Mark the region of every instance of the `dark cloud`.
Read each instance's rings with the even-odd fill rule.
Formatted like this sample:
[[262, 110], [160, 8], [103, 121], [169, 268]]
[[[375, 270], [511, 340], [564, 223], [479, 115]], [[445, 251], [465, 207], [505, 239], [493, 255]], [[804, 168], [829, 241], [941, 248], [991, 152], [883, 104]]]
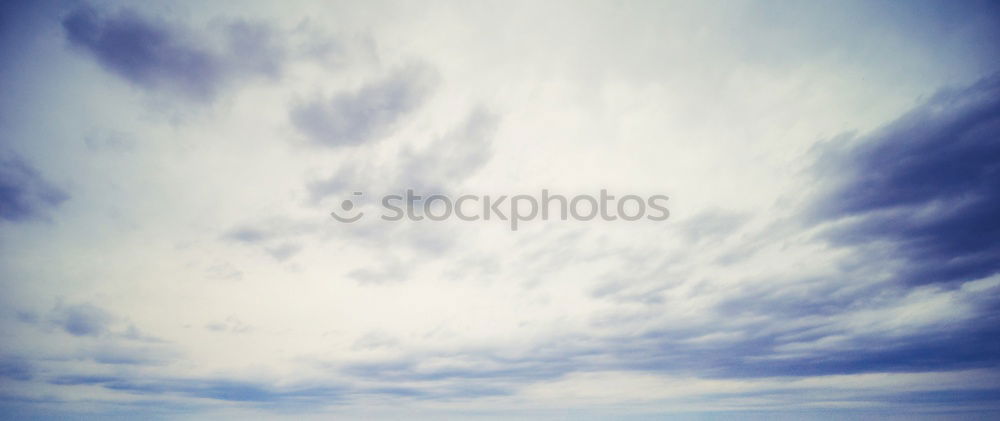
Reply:
[[[909, 248], [926, 233], [891, 219], [879, 219], [879, 227], [861, 224], [883, 212], [912, 213], [921, 210], [924, 224], [954, 223], [996, 205], [997, 161], [997, 79], [992, 79], [963, 90], [944, 92], [895, 122], [858, 142], [858, 146], [825, 150], [819, 169], [835, 180], [846, 175], [809, 213], [813, 223], [830, 222], [829, 236], [839, 242], [849, 238], [842, 235], [863, 227], [873, 230], [871, 239], [843, 243], [861, 254], [836, 261], [834, 272], [808, 277], [792, 272], [787, 279], [744, 279], [722, 291], [708, 279], [691, 292], [693, 298], [720, 297], [703, 321], [603, 339], [588, 337], [548, 342], [561, 355], [554, 361], [532, 356], [494, 361], [487, 351], [473, 355], [452, 354], [441, 359], [482, 359], [481, 369], [439, 367], [433, 371], [420, 368], [417, 361], [402, 360], [346, 367], [348, 374], [392, 380], [487, 379], [515, 381], [526, 375], [550, 379], [570, 372], [605, 369], [646, 371], [725, 378], [940, 371], [996, 367], [1000, 353], [999, 289], [981, 285], [950, 298], [960, 318], [941, 317], [940, 321], [867, 329], [865, 324], [899, 322], [867, 319], [872, 313], [918, 319], [925, 316], [908, 307], [923, 308], [935, 302], [916, 300], [923, 295], [943, 297], [956, 292], [955, 285], [925, 285], [916, 289], [911, 285], [877, 281], [884, 260], [899, 256], [922, 274], [932, 274], [919, 264], [920, 250]], [[672, 283], [669, 268], [653, 258], [647, 269], [636, 274], [636, 279], [654, 279], [647, 289], [622, 290], [636, 282], [614, 275], [622, 283], [594, 293], [616, 299], [639, 293], [643, 310], [626, 309], [607, 319], [606, 329], [626, 330], [621, 321], [631, 317], [648, 327], [662, 313], [660, 291]], [[690, 241], [722, 239], [745, 226], [748, 217], [727, 212], [709, 212], [693, 219], [682, 230]], [[929, 256], [962, 256], [964, 241], [958, 233], [937, 229]], [[948, 198], [960, 198], [955, 209], [971, 213], [929, 212], [919, 208]], [[774, 241], [768, 232], [762, 240], [746, 239], [762, 248]], [[892, 251], [869, 246], [872, 242], [897, 245]], [[986, 226], [985, 239], [994, 238], [996, 224]], [[928, 169], [941, 179], [925, 175], [910, 166]], [[454, 161], [427, 161], [428, 168]], [[976, 240], [980, 246], [990, 248], [989, 242]], [[987, 270], [965, 280], [988, 275]]]
[[174, 360], [175, 356], [172, 352], [168, 352], [161, 347], [153, 346], [127, 346], [119, 344], [115, 345], [108, 344], [88, 352], [85, 356], [100, 364], [119, 365], [160, 365]]
[[359, 182], [361, 176], [361, 172], [357, 166], [349, 164], [338, 169], [334, 175], [325, 179], [313, 181], [307, 184], [306, 188], [309, 194], [309, 202], [314, 205], [319, 203], [325, 198], [329, 196], [338, 195], [348, 190], [351, 186], [364, 184]]
[[114, 319], [109, 313], [98, 307], [88, 304], [79, 304], [68, 306], [60, 306], [53, 311], [51, 320], [68, 333], [77, 336], [97, 336], [106, 332], [110, 324]]
[[460, 398], [503, 395], [510, 394], [510, 390], [482, 385], [443, 385], [432, 387], [384, 386], [349, 388], [336, 385], [295, 385], [279, 386], [265, 382], [220, 378], [142, 378], [120, 375], [88, 374], [60, 375], [48, 380], [49, 384], [60, 386], [96, 386], [111, 390], [146, 396], [166, 395], [184, 396], [234, 402], [248, 403], [270, 407], [279, 407], [290, 404], [297, 408], [319, 405], [329, 405], [341, 403], [351, 396], [374, 396], [407, 397], [427, 399]]
[[256, 243], [268, 240], [272, 236], [268, 233], [251, 227], [240, 227], [232, 230], [223, 235], [223, 238], [232, 241], [247, 243]]
[[[420, 194], [446, 193], [452, 187], [473, 175], [491, 160], [493, 140], [499, 125], [499, 116], [481, 107], [476, 107], [454, 128], [433, 140], [430, 144], [420, 149], [406, 148], [399, 155], [393, 169], [378, 170], [361, 164], [351, 163], [341, 167], [329, 178], [312, 181], [306, 185], [310, 204], [318, 204], [328, 197], [344, 194], [351, 186], [376, 185], [388, 181], [384, 188], [394, 194], [402, 194], [409, 188]], [[386, 178], [385, 173], [394, 174]]]
[[942, 404], [973, 403], [986, 402], [1000, 403], [1000, 389], [996, 388], [971, 388], [969, 389], [948, 389], [932, 390], [886, 394], [882, 396], [878, 396], [879, 400], [890, 402], [931, 406]]
[[640, 338], [629, 338], [633, 346], [618, 348], [612, 353], [625, 369], [673, 373], [694, 373], [706, 377], [731, 378], [746, 378], [784, 376], [799, 377], [869, 373], [944, 371], [995, 367], [998, 362], [997, 354], [1000, 350], [1000, 342], [995, 339], [999, 329], [978, 325], [957, 328], [953, 331], [920, 332], [899, 337], [888, 338], [881, 335], [857, 335], [842, 347], [818, 350], [801, 355], [775, 351], [789, 341], [780, 335], [766, 334], [751, 335], [747, 338], [716, 345], [692, 344], [682, 340], [691, 338], [677, 332], [663, 332], [649, 333]]
[[[711, 311], [704, 312], [698, 320], [688, 320], [683, 323], [663, 324], [638, 334], [618, 336], [592, 349], [609, 357], [617, 368], [729, 378], [903, 372], [995, 367], [1000, 360], [1000, 318], [995, 314], [1000, 305], [1000, 289], [988, 280], [965, 284], [960, 287], [938, 284], [915, 287], [890, 281], [873, 281], [881, 270], [878, 253], [864, 256], [863, 264], [844, 264], [832, 273], [807, 277], [793, 272], [783, 277], [746, 275], [738, 283], [721, 286], [713, 282], [702, 282], [686, 293], [692, 300], [710, 300]], [[594, 329], [628, 330], [623, 325], [648, 325], [658, 318], [664, 304], [643, 307], [619, 308], [593, 320]], [[938, 314], [944, 302], [955, 311], [947, 315]], [[624, 296], [622, 292], [611, 290], [608, 298], [618, 300]]]
[[241, 21], [225, 26], [226, 41], [224, 48], [212, 48], [211, 44], [180, 27], [170, 25], [165, 22], [145, 18], [130, 10], [124, 10], [116, 14], [109, 15], [89, 7], [82, 7], [69, 14], [62, 22], [66, 36], [71, 44], [91, 54], [103, 68], [144, 89], [176, 92], [187, 98], [207, 102], [213, 100], [224, 86], [236, 79], [248, 76], [275, 77], [279, 75], [285, 54], [282, 46], [267, 26]]
[[40, 176], [37, 171], [11, 152], [0, 151], [0, 219], [11, 221], [21, 221], [44, 217], [50, 209], [57, 207], [69, 197], [66, 193], [51, 184]]
[[71, 305], [59, 304], [41, 316], [32, 311], [19, 311], [15, 313], [16, 319], [23, 323], [47, 329], [54, 326], [65, 332], [75, 336], [88, 337], [96, 337], [101, 336], [105, 340], [101, 342], [106, 347], [87, 353], [88, 357], [97, 360], [102, 359], [101, 355], [109, 356], [105, 359], [116, 359], [111, 354], [134, 354], [142, 350], [144, 345], [154, 345], [165, 344], [164, 340], [148, 334], [127, 320], [117, 316], [100, 307], [84, 303]]
[[304, 248], [301, 243], [288, 240], [308, 232], [308, 228], [301, 226], [293, 226], [280, 222], [272, 222], [265, 228], [257, 228], [248, 226], [238, 227], [231, 230], [221, 236], [225, 240], [260, 247], [266, 253], [278, 261], [284, 261], [298, 254]]
[[[435, 371], [419, 368], [419, 360], [403, 360], [349, 367], [350, 374], [411, 381], [438, 379], [484, 378], [514, 382], [527, 375], [550, 379], [571, 372], [602, 370], [624, 370], [720, 378], [795, 377], [870, 373], [942, 371], [995, 368], [1000, 361], [1000, 288], [987, 281], [968, 283], [956, 290], [940, 284], [918, 287], [869, 281], [869, 267], [857, 266], [833, 275], [811, 278], [751, 279], [719, 289], [696, 288], [689, 292], [693, 300], [715, 297], [714, 304], [697, 319], [657, 324], [668, 302], [647, 302], [593, 315], [591, 332], [616, 332], [606, 336], [587, 333], [550, 340], [536, 351], [517, 358], [500, 358], [485, 350], [439, 357], [460, 361], [483, 360], [478, 368], [437, 366]], [[959, 310], [947, 318], [934, 313], [942, 301]], [[612, 298], [619, 299], [623, 294], [611, 291]], [[927, 317], [940, 319], [933, 322], [921, 321]]]
[[[904, 285], [866, 282], [864, 271], [838, 274], [835, 282], [820, 278], [791, 282], [769, 279], [754, 287], [739, 286], [715, 306], [715, 315], [702, 322], [663, 327], [635, 336], [618, 338], [605, 352], [613, 354], [630, 369], [671, 372], [694, 372], [701, 376], [731, 377], [803, 376], [887, 372], [915, 372], [995, 367], [1000, 361], [1000, 318], [995, 314], [1000, 305], [1000, 288], [981, 282], [953, 290], [941, 285], [928, 285], [915, 289]], [[956, 318], [945, 318], [933, 323], [910, 322], [934, 314], [934, 308], [943, 298], [969, 313]], [[698, 341], [716, 335], [718, 340]]]
[[819, 200], [810, 215], [814, 222], [839, 222], [827, 233], [834, 242], [842, 245], [887, 244], [893, 247], [906, 266], [897, 276], [904, 282], [914, 284], [968, 280], [990, 275], [1000, 269], [1000, 207], [1000, 74], [966, 88], [941, 92], [895, 121], [846, 147], [843, 140], [823, 147], [815, 170], [823, 180], [838, 180], [831, 193]]
[[437, 77], [429, 68], [419, 65], [411, 65], [400, 69], [383, 79], [365, 86], [354, 92], [340, 93], [328, 99], [318, 98], [298, 104], [292, 109], [290, 117], [292, 122], [298, 130], [318, 144], [333, 147], [355, 145], [379, 139], [391, 133], [398, 125], [403, 117], [411, 113], [424, 103], [436, 84]]
[[161, 343], [165, 341], [157, 337], [149, 335], [145, 333], [134, 325], [129, 324], [124, 330], [119, 337], [130, 340], [137, 341], [152, 343]]
[[145, 395], [169, 394], [236, 402], [274, 403], [284, 400], [303, 402], [303, 400], [319, 400], [329, 403], [336, 401], [342, 390], [334, 387], [311, 387], [291, 389], [278, 389], [262, 383], [223, 379], [135, 379], [123, 376], [89, 375], [68, 375], [52, 379], [50, 383], [56, 385], [93, 385], [103, 387], [107, 389]]
[[447, 192], [449, 186], [459, 183], [474, 174], [492, 158], [492, 143], [499, 124], [499, 117], [483, 108], [474, 108], [459, 126], [437, 139], [421, 151], [405, 150], [401, 159], [399, 186], [425, 192]]
[[23, 359], [19, 358], [14, 358], [0, 357], [0, 379], [7, 379], [24, 381], [29, 380], [33, 377], [33, 370], [31, 365]]

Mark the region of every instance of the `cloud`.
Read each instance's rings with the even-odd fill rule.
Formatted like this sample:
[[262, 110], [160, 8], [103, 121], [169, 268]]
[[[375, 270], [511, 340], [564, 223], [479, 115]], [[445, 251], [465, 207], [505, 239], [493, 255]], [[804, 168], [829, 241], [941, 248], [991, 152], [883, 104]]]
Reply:
[[269, 234], [257, 229], [250, 227], [240, 227], [232, 230], [223, 235], [223, 238], [228, 240], [245, 243], [255, 243], [267, 240], [270, 236]]
[[684, 222], [680, 223], [678, 228], [681, 234], [688, 242], [695, 243], [705, 241], [718, 240], [722, 240], [736, 232], [745, 224], [748, 222], [749, 216], [741, 213], [719, 209], [713, 209], [704, 211]]
[[106, 332], [113, 318], [109, 313], [98, 307], [88, 304], [76, 304], [78, 305], [62, 306], [56, 308], [53, 312], [51, 320], [68, 333], [77, 336], [97, 336]]
[[10, 152], [0, 151], [0, 219], [11, 221], [22, 221], [46, 217], [48, 211], [58, 206], [69, 198], [68, 194], [54, 186], [40, 176], [37, 171], [25, 162], [18, 156]]
[[355, 185], [364, 185], [360, 182], [362, 175], [362, 171], [356, 165], [348, 164], [341, 167], [329, 178], [309, 182], [306, 187], [309, 195], [309, 202], [314, 205], [319, 203], [326, 197], [340, 194]]
[[[593, 315], [592, 333], [564, 346], [568, 355], [574, 349], [616, 369], [731, 378], [782, 376], [799, 377], [856, 373], [912, 373], [934, 369], [949, 370], [995, 366], [1000, 350], [995, 312], [1000, 299], [996, 276], [1000, 248], [993, 244], [1000, 226], [992, 216], [1000, 213], [1000, 80], [992, 77], [966, 88], [943, 91], [908, 113], [872, 133], [821, 148], [815, 170], [824, 191], [808, 211], [808, 222], [822, 231], [818, 242], [807, 225], [754, 234], [746, 216], [709, 211], [676, 227], [695, 251], [722, 252], [754, 246], [728, 274], [719, 266], [700, 267], [689, 252], [665, 267], [653, 264], [650, 271], [614, 272], [592, 297], [616, 303], [613, 309]], [[698, 317], [688, 320], [662, 315], [673, 307], [694, 308]], [[796, 252], [816, 248], [827, 261], [797, 261]], [[772, 250], [787, 267], [771, 274], [765, 261]], [[600, 369], [587, 360], [574, 363], [572, 371]], [[826, 239], [842, 248], [830, 251]], [[620, 300], [635, 295], [654, 299]]]
[[249, 332], [253, 330], [253, 327], [243, 322], [234, 316], [229, 316], [223, 321], [210, 323], [205, 325], [205, 328], [214, 332], [221, 332], [240, 334]]
[[278, 261], [284, 261], [296, 255], [302, 250], [302, 246], [300, 244], [288, 243], [284, 243], [266, 249], [267, 253], [269, 254]]
[[101, 364], [116, 365], [161, 365], [172, 361], [177, 357], [174, 353], [159, 346], [139, 346], [119, 344], [104, 344], [102, 346], [86, 351], [85, 357]]
[[[540, 346], [522, 355], [508, 355], [497, 350], [474, 349], [470, 350], [450, 350], [446, 352], [429, 352], [378, 361], [345, 364], [338, 367], [343, 374], [364, 379], [377, 379], [381, 381], [404, 384], [417, 382], [428, 387], [438, 384], [475, 388], [506, 384], [513, 381], [526, 382], [557, 378], [571, 372], [591, 370], [598, 366], [591, 364], [583, 364], [587, 354], [593, 351], [574, 346]], [[508, 393], [497, 390], [493, 394]], [[571, 339], [566, 336], [559, 339]]]
[[[306, 185], [310, 204], [318, 204], [327, 197], [341, 194], [351, 188], [367, 187], [368, 191], [381, 189], [401, 195], [406, 189], [412, 189], [416, 192], [430, 194], [447, 192], [485, 166], [492, 158], [493, 140], [499, 126], [500, 118], [480, 105], [470, 111], [456, 127], [439, 136], [426, 146], [418, 150], [410, 147], [404, 148], [389, 167], [352, 163], [342, 166], [329, 178], [311, 181]], [[385, 174], [392, 174], [387, 181]]]
[[[588, 332], [576, 340], [559, 340], [562, 348], [600, 357], [577, 362], [575, 371], [595, 370], [594, 360], [616, 369], [676, 374], [695, 373], [702, 377], [747, 378], [778, 376], [803, 377], [832, 374], [921, 372], [932, 366], [942, 370], [994, 367], [1000, 354], [996, 317], [992, 315], [1000, 302], [1000, 279], [997, 275], [957, 285], [931, 284], [916, 287], [887, 280], [882, 256], [861, 250], [829, 250], [808, 231], [775, 239], [767, 226], [746, 234], [735, 244], [708, 244], [714, 248], [759, 243], [757, 236], [773, 239], [761, 244], [762, 254], [731, 268], [732, 275], [699, 267], [690, 272], [684, 264], [655, 253], [647, 258], [623, 258], [622, 267], [630, 270], [614, 270], [597, 283], [592, 297], [615, 305], [592, 315]], [[823, 247], [825, 263], [807, 259], [802, 264], [811, 269], [829, 267], [811, 274], [799, 270], [794, 248]], [[786, 263], [772, 272], [762, 272], [761, 264], [773, 264], [765, 257], [775, 251]]]
[[[789, 283], [774, 279], [766, 294], [743, 288], [726, 293], [711, 312], [702, 313], [699, 319], [685, 324], [664, 324], [638, 335], [619, 336], [599, 348], [616, 357], [618, 363], [633, 370], [669, 372], [697, 371], [701, 376], [727, 378], [793, 376], [887, 372], [921, 372], [931, 366], [941, 370], [996, 366], [1000, 344], [996, 320], [991, 314], [1000, 302], [1000, 278], [994, 277], [966, 283], [959, 290], [948, 290], [939, 285], [927, 285], [917, 288], [893, 287], [875, 283], [857, 287], [865, 279], [854, 279], [849, 272], [829, 282], [803, 280]], [[653, 311], [636, 321], [649, 323]]]
[[208, 277], [212, 279], [225, 280], [238, 281], [243, 279], [244, 274], [242, 270], [240, 270], [228, 262], [219, 262], [208, 267], [206, 271]]
[[[33, 317], [19, 317], [21, 322], [41, 328], [34, 334], [56, 334], [51, 338], [61, 345], [59, 352], [40, 358], [29, 350], [20, 350], [19, 359], [10, 360], [16, 363], [20, 361], [37, 363], [40, 367], [38, 371], [50, 371], [54, 364], [59, 367], [65, 363], [93, 366], [93, 362], [99, 365], [126, 366], [162, 366], [176, 360], [178, 355], [172, 345], [162, 339], [146, 334], [134, 325], [102, 308], [91, 304], [81, 304], [67, 305], [60, 304], [53, 308], [44, 319]], [[68, 338], [64, 333], [74, 336]], [[59, 330], [49, 329], [53, 326]], [[57, 369], [64, 370], [65, 366]]]
[[33, 375], [33, 367], [25, 360], [20, 358], [0, 357], [0, 378], [24, 381], [32, 379]]
[[267, 26], [243, 21], [234, 22], [224, 27], [225, 47], [215, 48], [180, 26], [172, 26], [162, 21], [145, 18], [128, 9], [109, 16], [91, 7], [81, 7], [70, 13], [62, 22], [67, 40], [74, 46], [90, 54], [103, 68], [143, 89], [177, 92], [186, 98], [202, 102], [211, 102], [224, 87], [235, 79], [252, 76], [276, 77], [280, 75], [285, 49]]
[[236, 402], [246, 402], [267, 403], [285, 400], [321, 400], [326, 403], [335, 402], [342, 389], [331, 387], [315, 387], [280, 389], [258, 382], [224, 379], [187, 379], [175, 378], [138, 380], [123, 376], [95, 375], [66, 375], [52, 379], [49, 383], [62, 386], [89, 385], [101, 386], [106, 389], [145, 395], [169, 394]]
[[278, 261], [284, 261], [296, 255], [303, 250], [303, 244], [295, 239], [313, 232], [316, 228], [311, 222], [299, 222], [278, 218], [254, 226], [246, 225], [234, 227], [221, 236], [223, 240], [261, 248], [266, 253]]
[[225, 27], [230, 65], [232, 69], [238, 69], [249, 74], [261, 75], [276, 78], [281, 75], [284, 62], [288, 54], [278, 35], [270, 26], [257, 22], [238, 20]]
[[474, 174], [492, 158], [492, 142], [499, 124], [499, 117], [481, 107], [474, 108], [459, 126], [437, 139], [421, 151], [405, 150], [402, 155], [400, 165], [400, 177], [398, 184], [402, 187], [409, 188], [424, 192], [446, 192], [448, 187], [459, 183]]
[[398, 340], [394, 337], [384, 332], [374, 331], [366, 334], [354, 342], [351, 349], [358, 350], [370, 350], [382, 348], [394, 348], [398, 346]]
[[852, 146], [845, 146], [843, 140], [822, 150], [816, 168], [817, 175], [825, 180], [840, 180], [828, 195], [818, 201], [811, 213], [814, 222], [841, 222], [829, 231], [829, 238], [840, 245], [891, 244], [906, 266], [898, 276], [902, 281], [913, 284], [968, 280], [986, 276], [1000, 269], [1000, 243], [995, 241], [1000, 232], [1000, 141], [1000, 73], [963, 89], [945, 90], [893, 122], [860, 139]]
[[84, 137], [84, 142], [88, 149], [95, 152], [114, 152], [119, 153], [134, 152], [136, 145], [136, 141], [122, 132], [114, 130], [95, 130]]
[[334, 147], [355, 145], [379, 139], [391, 133], [400, 123], [403, 117], [413, 112], [426, 101], [437, 81], [437, 75], [426, 66], [413, 64], [397, 70], [384, 79], [369, 84], [354, 92], [340, 93], [328, 99], [316, 98], [295, 105], [290, 114], [291, 121], [298, 130], [317, 144]]

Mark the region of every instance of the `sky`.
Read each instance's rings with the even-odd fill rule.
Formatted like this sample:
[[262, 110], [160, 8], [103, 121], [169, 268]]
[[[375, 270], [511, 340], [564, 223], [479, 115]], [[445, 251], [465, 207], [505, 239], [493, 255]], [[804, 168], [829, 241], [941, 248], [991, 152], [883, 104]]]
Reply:
[[[300, 420], [305, 419], [679, 419], [988, 419], [1000, 416], [1000, 45], [1000, 7], [989, 1], [880, 1], [792, 2], [768, 1], [87, 2], [7, 1], [0, 14], [0, 419]], [[418, 217], [441, 211], [427, 195], [491, 197], [543, 194], [666, 197], [667, 220], [526, 218], [515, 226], [505, 219], [384, 220], [383, 196], [417, 193]], [[339, 222], [330, 213], [363, 215], [355, 222]]]

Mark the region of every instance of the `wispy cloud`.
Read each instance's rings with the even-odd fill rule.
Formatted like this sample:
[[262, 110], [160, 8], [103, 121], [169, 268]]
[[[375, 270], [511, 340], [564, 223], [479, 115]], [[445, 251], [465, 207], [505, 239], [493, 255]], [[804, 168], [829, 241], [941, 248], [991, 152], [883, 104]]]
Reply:
[[10, 151], [0, 151], [0, 218], [9, 221], [21, 221], [40, 218], [46, 218], [52, 210], [68, 199], [69, 195], [46, 180], [32, 167], [19, 156]]
[[317, 97], [299, 103], [291, 110], [290, 119], [297, 129], [316, 144], [331, 147], [355, 145], [379, 139], [391, 133], [400, 123], [401, 119], [414, 111], [425, 102], [437, 83], [437, 74], [425, 65], [412, 64], [396, 70], [382, 79], [370, 83], [355, 91], [338, 93], [329, 98]]

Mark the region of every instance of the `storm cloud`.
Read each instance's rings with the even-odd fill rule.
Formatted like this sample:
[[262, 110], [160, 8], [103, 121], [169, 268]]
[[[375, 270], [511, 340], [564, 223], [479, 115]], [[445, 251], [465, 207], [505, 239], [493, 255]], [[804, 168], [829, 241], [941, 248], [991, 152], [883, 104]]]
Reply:
[[831, 193], [816, 204], [811, 215], [815, 222], [841, 222], [827, 233], [835, 243], [843, 245], [889, 244], [905, 265], [898, 278], [904, 283], [917, 284], [971, 280], [988, 275], [1000, 268], [1000, 243], [994, 240], [1000, 235], [1000, 139], [1000, 78], [998, 74], [961, 89], [949, 89], [942, 91], [895, 121], [846, 145], [846, 140], [826, 146], [818, 159], [817, 174], [825, 180], [837, 180]]
[[274, 78], [280, 75], [286, 50], [270, 28], [263, 24], [239, 21], [224, 26], [222, 47], [214, 47], [200, 35], [180, 26], [172, 25], [163, 21], [147, 18], [129, 9], [110, 14], [91, 7], [81, 7], [69, 14], [62, 22], [66, 37], [70, 44], [91, 55], [103, 68], [137, 86], [147, 90], [178, 93], [189, 99], [204, 102], [213, 101], [223, 89], [238, 80], [248, 77], [261, 77]]

